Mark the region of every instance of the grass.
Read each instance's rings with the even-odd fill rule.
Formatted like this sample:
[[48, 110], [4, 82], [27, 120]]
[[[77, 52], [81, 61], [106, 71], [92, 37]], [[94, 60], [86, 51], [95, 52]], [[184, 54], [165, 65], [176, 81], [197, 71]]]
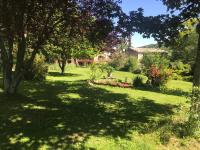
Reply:
[[[176, 111], [179, 105], [186, 106], [186, 97], [180, 93], [188, 93], [191, 89], [192, 84], [187, 82], [179, 81], [171, 81], [167, 84], [168, 89], [164, 91], [145, 89], [127, 89], [105, 86], [89, 86], [86, 81], [89, 77], [90, 71], [86, 68], [72, 68], [68, 69], [66, 74], [62, 76], [52, 67], [45, 82], [25, 82], [20, 86], [19, 95], [9, 96], [4, 95], [1, 89], [0, 96], [0, 149], [21, 149], [43, 149], [41, 150], [50, 149], [89, 149], [93, 150], [97, 149], [102, 150], [135, 150], [164, 149], [169, 146], [161, 144], [159, 132], [167, 127], [168, 119], [172, 117], [175, 118], [180, 116]], [[115, 72], [113, 76], [120, 79], [127, 77], [130, 82], [132, 79], [133, 75], [129, 73], [119, 72]], [[178, 147], [173, 144], [169, 147], [173, 149]], [[177, 146], [181, 149], [181, 144]], [[187, 144], [184, 145], [187, 149]]]

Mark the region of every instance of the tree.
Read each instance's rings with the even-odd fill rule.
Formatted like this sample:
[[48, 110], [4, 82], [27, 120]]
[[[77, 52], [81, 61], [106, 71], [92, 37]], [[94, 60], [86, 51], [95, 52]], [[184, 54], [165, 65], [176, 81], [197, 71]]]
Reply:
[[189, 30], [180, 32], [178, 36], [173, 43], [169, 45], [170, 50], [172, 51], [171, 60], [174, 61], [180, 61], [184, 63], [185, 64], [190, 64], [192, 68], [193, 64], [194, 66], [196, 53], [197, 48], [198, 36], [195, 30], [193, 23], [197, 21], [193, 20], [190, 20], [184, 23], [184, 24], [188, 29]]
[[59, 66], [61, 70], [61, 74], [64, 74], [66, 65], [67, 64], [67, 60], [71, 58], [72, 52], [73, 49], [76, 48], [79, 43], [78, 41], [79, 37], [77, 33], [76, 35], [75, 32], [74, 27], [63, 28], [59, 27], [52, 35], [50, 39], [49, 39], [47, 44], [46, 44], [44, 48], [45, 50], [44, 54], [48, 60], [50, 55], [51, 59], [53, 59], [57, 61]]
[[[15, 0], [1, 0], [0, 3], [0, 47], [2, 52], [3, 66], [3, 75], [4, 89], [6, 93], [15, 93], [17, 88], [23, 77], [25, 70], [31, 66], [36, 55], [42, 48], [46, 41], [49, 37], [57, 25], [64, 22], [67, 18], [72, 18], [72, 13], [66, 13], [70, 10], [63, 10], [67, 5], [71, 5], [72, 9], [76, 7], [74, 3], [65, 1], [61, 2], [58, 0], [53, 1], [53, 0], [47, 2], [41, 1], [37, 1], [23, 0], [19, 1]], [[16, 66], [13, 72], [14, 58], [16, 62]], [[16, 49], [16, 58], [13, 54], [14, 49]], [[25, 56], [28, 61], [25, 67]]]
[[[47, 41], [58, 26], [62, 25], [66, 27], [71, 26], [75, 26], [84, 25], [84, 30], [89, 28], [94, 30], [97, 25], [104, 23], [106, 19], [111, 23], [113, 18], [117, 17], [121, 11], [118, 5], [119, 1], [117, 0], [86, 0], [51, 0], [47, 1], [33, 0], [0, 0], [0, 47], [2, 56], [3, 68], [3, 75], [4, 91], [9, 94], [15, 93], [23, 77], [24, 72], [32, 65], [36, 54], [42, 50]], [[88, 15], [95, 18], [93, 23], [88, 23], [87, 19]], [[14, 48], [16, 51], [16, 58], [13, 54]], [[25, 56], [28, 62], [25, 66]], [[13, 68], [15, 62], [15, 68]]]
[[[131, 12], [129, 17], [130, 21], [128, 26], [127, 29], [128, 30], [132, 27], [137, 27], [136, 29], [139, 33], [143, 34], [143, 36], [148, 38], [152, 36], [153, 37], [157, 40], [159, 44], [163, 43], [167, 46], [168, 46], [176, 39], [180, 32], [187, 30], [186, 26], [183, 23], [189, 20], [194, 19], [198, 20], [198, 22], [194, 24], [196, 27], [196, 32], [198, 35], [198, 41], [194, 73], [194, 78], [193, 85], [199, 87], [200, 85], [200, 22], [199, 18], [200, 10], [200, 1], [190, 0], [160, 0], [164, 3], [163, 4], [167, 6], [170, 13], [166, 15], [159, 15], [154, 17], [152, 16], [144, 17], [143, 14], [143, 10], [139, 9], [141, 13], [141, 17], [135, 17], [135, 12], [133, 11]], [[133, 32], [136, 30], [132, 29], [130, 30]]]

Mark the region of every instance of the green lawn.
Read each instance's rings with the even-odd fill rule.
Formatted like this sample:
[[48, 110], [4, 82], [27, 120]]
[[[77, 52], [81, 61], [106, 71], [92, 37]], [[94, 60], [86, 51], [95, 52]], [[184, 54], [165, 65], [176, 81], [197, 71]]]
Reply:
[[[86, 68], [71, 68], [66, 71], [65, 76], [61, 76], [58, 72], [50, 70], [49, 75], [45, 82], [24, 82], [19, 91], [19, 95], [9, 97], [4, 95], [0, 89], [0, 149], [22, 150], [26, 149], [30, 150], [34, 149], [50, 149], [54, 150], [59, 149], [89, 149], [93, 150], [97, 149], [102, 150], [131, 150], [138, 149], [142, 150], [155, 149], [163, 149], [173, 147], [174, 140], [171, 145], [162, 145], [159, 134], [166, 130], [169, 119], [181, 120], [185, 110], [177, 111], [180, 105], [187, 109], [186, 99], [185, 96], [191, 91], [192, 84], [188, 82], [178, 81], [171, 81], [167, 84], [168, 89], [163, 91], [146, 89], [128, 89], [105, 86], [89, 86], [86, 81], [89, 77], [90, 71]], [[118, 72], [113, 73], [113, 77], [123, 80], [126, 76], [130, 82], [134, 76], [130, 73]], [[177, 145], [181, 140], [177, 137], [174, 148], [181, 146], [188, 149], [187, 144], [183, 144]]]

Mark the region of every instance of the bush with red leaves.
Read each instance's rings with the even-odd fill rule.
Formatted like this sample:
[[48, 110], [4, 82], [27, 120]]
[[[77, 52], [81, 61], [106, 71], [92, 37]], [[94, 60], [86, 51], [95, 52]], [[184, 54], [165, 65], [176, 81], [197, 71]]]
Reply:
[[162, 66], [158, 67], [152, 65], [148, 71], [147, 75], [148, 79], [148, 83], [151, 84], [151, 85], [156, 87], [166, 84], [166, 83], [171, 75], [172, 75], [172, 71], [169, 69], [163, 69], [163, 67]]

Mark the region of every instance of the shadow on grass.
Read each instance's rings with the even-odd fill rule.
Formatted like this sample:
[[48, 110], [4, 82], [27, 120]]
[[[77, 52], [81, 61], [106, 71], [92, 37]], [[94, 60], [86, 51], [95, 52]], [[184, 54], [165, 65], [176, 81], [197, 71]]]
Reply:
[[58, 72], [50, 72], [48, 73], [50, 76], [57, 77], [65, 77], [63, 76], [72, 77], [77, 77], [82, 75], [70, 73], [66, 73], [62, 74]]
[[152, 117], [170, 115], [173, 113], [172, 109], [174, 105], [164, 105], [153, 102], [152, 100], [143, 98], [135, 100], [131, 100], [126, 94], [121, 94], [111, 93], [105, 89], [90, 87], [84, 81], [80, 82], [53, 82], [25, 84], [23, 89], [19, 92], [24, 94], [10, 97], [0, 94], [0, 149], [37, 149], [43, 147], [51, 147], [51, 149], [73, 149], [74, 143], [78, 143], [84, 146], [84, 144], [90, 136], [110, 136], [115, 137], [128, 138], [129, 133], [133, 130], [135, 130], [141, 133], [146, 133], [150, 130], [144, 130], [147, 124], [149, 124]]

